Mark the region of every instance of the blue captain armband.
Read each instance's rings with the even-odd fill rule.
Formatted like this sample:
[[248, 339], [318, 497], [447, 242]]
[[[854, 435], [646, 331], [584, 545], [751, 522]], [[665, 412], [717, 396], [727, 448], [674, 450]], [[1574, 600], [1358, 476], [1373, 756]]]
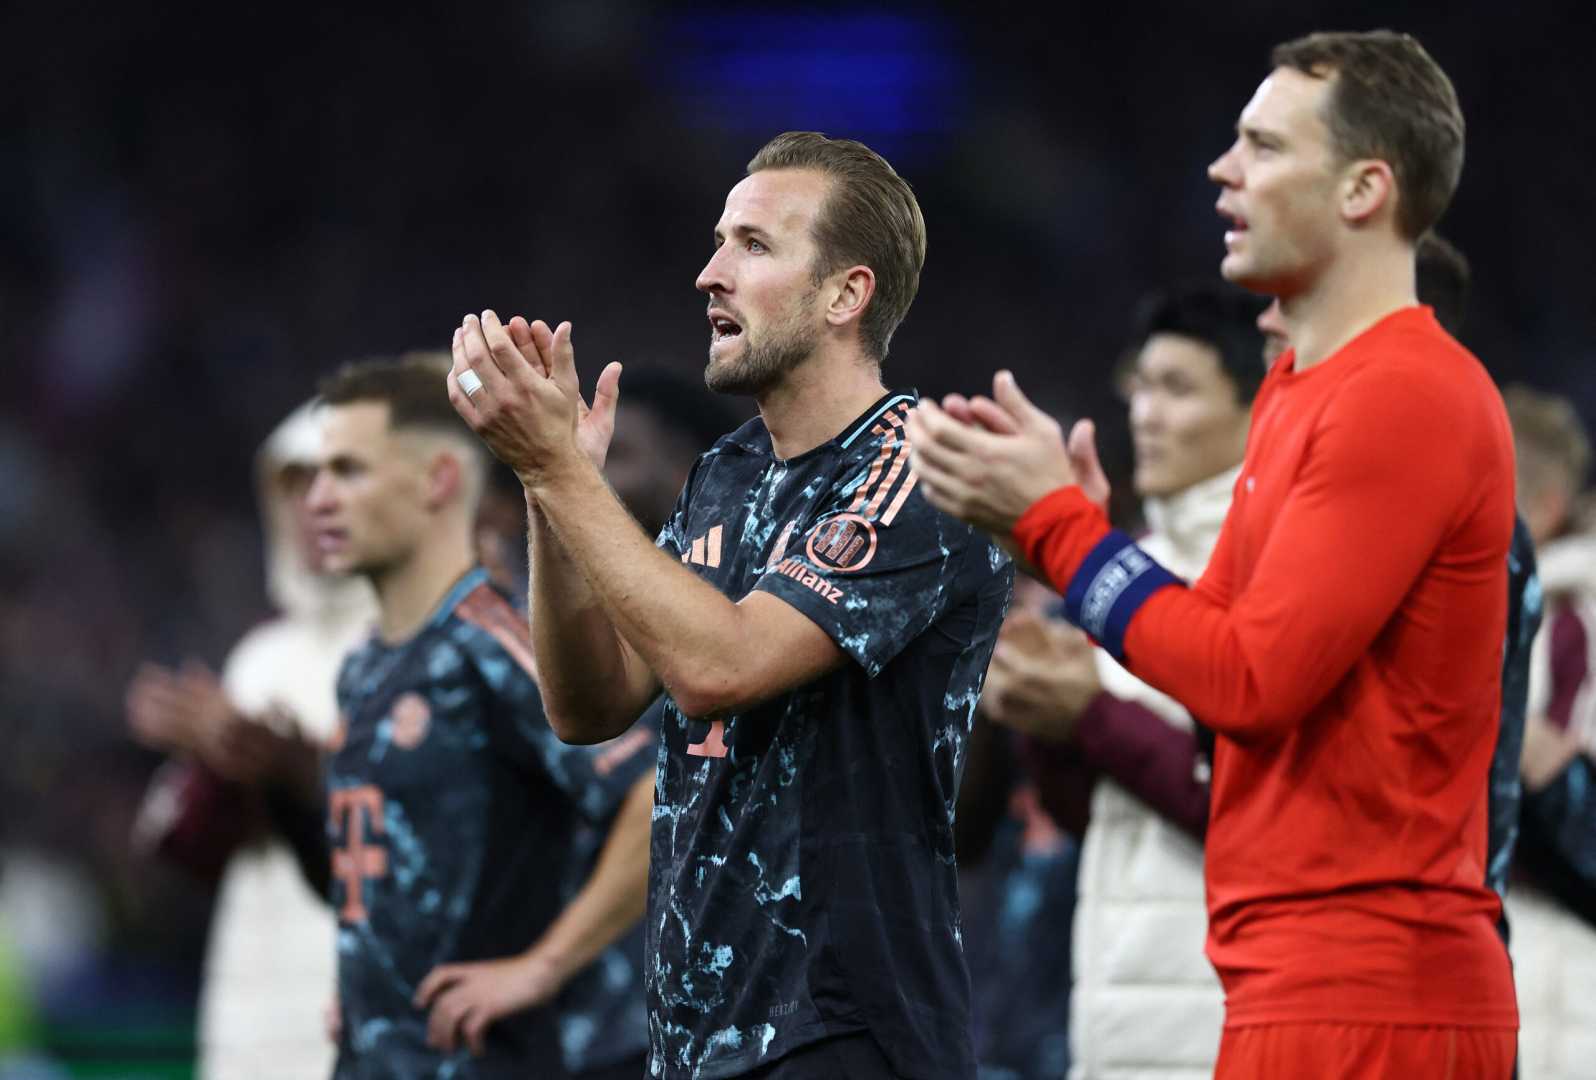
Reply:
[[1124, 661], [1124, 639], [1132, 617], [1156, 591], [1168, 585], [1179, 585], [1183, 582], [1136, 545], [1129, 535], [1113, 529], [1091, 550], [1070, 582], [1064, 596], [1065, 611], [1069, 620], [1090, 635], [1117, 660]]

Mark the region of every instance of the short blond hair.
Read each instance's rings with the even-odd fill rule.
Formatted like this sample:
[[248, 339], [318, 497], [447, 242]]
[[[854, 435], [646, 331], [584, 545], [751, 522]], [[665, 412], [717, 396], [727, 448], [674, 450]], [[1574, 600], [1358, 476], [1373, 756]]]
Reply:
[[1539, 391], [1521, 384], [1505, 387], [1503, 394], [1514, 435], [1520, 474], [1541, 490], [1555, 481], [1551, 474], [1560, 474], [1569, 494], [1579, 493], [1584, 484], [1592, 453], [1591, 443], [1586, 429], [1571, 401], [1564, 397]]
[[319, 381], [319, 402], [331, 406], [369, 402], [387, 405], [389, 430], [439, 440], [458, 452], [464, 475], [464, 504], [474, 514], [486, 486], [489, 462], [483, 446], [449, 401], [446, 378], [453, 365], [450, 353], [439, 351], [410, 351], [394, 357], [374, 357], [347, 364]]
[[769, 141], [746, 166], [749, 175], [768, 169], [811, 169], [823, 173], [832, 184], [814, 226], [814, 239], [819, 252], [815, 281], [846, 266], [865, 265], [875, 274], [876, 292], [860, 319], [861, 337], [866, 352], [878, 362], [885, 360], [893, 334], [906, 316], [916, 295], [927, 246], [925, 222], [913, 190], [883, 157], [858, 141], [831, 138], [817, 132], [787, 132]]

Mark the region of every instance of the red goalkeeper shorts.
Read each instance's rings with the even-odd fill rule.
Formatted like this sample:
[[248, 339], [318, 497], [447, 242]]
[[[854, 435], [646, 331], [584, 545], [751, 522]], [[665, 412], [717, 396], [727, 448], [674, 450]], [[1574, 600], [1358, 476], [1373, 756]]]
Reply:
[[1280, 1023], [1228, 1028], [1223, 1032], [1214, 1080], [1422, 1080], [1509, 1080], [1513, 1076], [1517, 1045], [1517, 1031], [1485, 1028], [1318, 1023]]

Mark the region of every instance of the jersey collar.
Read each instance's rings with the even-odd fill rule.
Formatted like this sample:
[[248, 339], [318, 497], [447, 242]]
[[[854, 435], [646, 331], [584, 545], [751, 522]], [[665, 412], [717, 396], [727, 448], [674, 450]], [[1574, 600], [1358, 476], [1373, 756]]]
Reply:
[[465, 573], [448, 591], [435, 609], [425, 625], [432, 627], [440, 625], [447, 620], [460, 602], [473, 591], [488, 582], [489, 577], [485, 568], [477, 566]]
[[904, 391], [890, 391], [876, 402], [856, 421], [847, 427], [835, 441], [840, 448], [846, 449], [868, 430], [886, 411], [906, 401], [912, 408], [918, 401], [918, 391], [912, 388]]

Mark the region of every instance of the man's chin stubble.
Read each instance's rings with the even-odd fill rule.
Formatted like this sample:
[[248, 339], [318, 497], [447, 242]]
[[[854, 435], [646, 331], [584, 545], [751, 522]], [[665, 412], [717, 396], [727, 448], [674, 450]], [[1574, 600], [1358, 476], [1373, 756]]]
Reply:
[[738, 356], [718, 366], [712, 359], [705, 367], [705, 386], [713, 392], [726, 395], [757, 396], [776, 386], [795, 364], [780, 361], [763, 361], [753, 355], [752, 350], [745, 347]]

